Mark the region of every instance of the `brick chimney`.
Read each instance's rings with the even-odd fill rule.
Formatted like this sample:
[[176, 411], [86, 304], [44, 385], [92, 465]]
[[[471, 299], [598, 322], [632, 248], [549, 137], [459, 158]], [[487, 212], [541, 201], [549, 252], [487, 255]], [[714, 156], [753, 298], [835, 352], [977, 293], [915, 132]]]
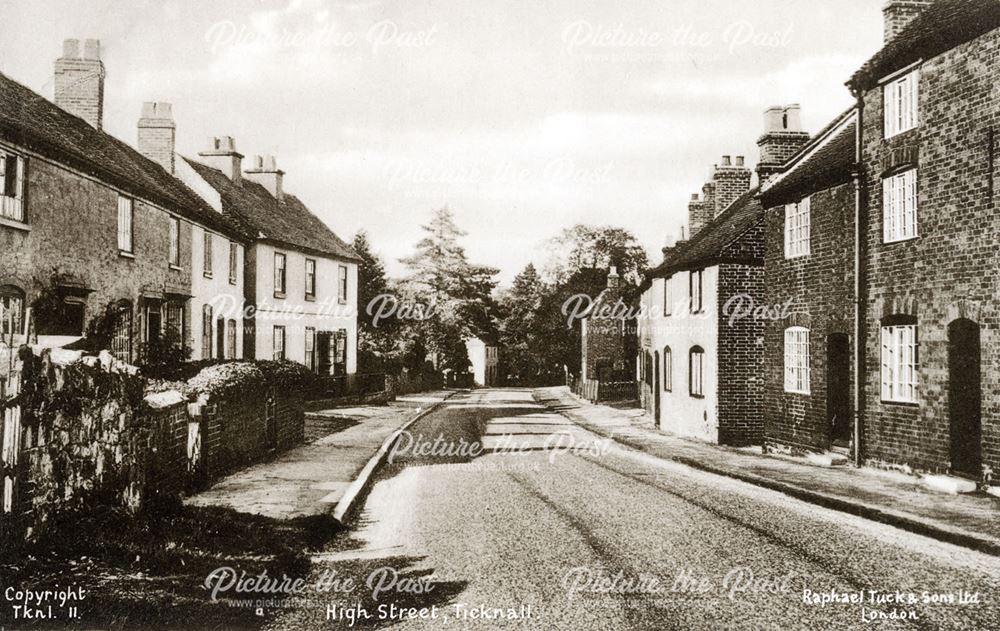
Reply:
[[772, 106], [764, 112], [764, 132], [757, 142], [761, 154], [757, 167], [758, 178], [761, 184], [765, 183], [770, 177], [781, 171], [783, 165], [809, 141], [809, 134], [802, 130], [799, 105], [794, 104], [786, 106]]
[[609, 271], [607, 277], [607, 288], [611, 290], [615, 290], [619, 288], [620, 284], [620, 277], [615, 266], [610, 266]]
[[688, 219], [689, 231], [691, 235], [697, 234], [712, 218], [714, 210], [714, 201], [712, 201], [710, 206], [708, 201], [701, 200], [699, 193], [693, 193], [688, 204]]
[[230, 136], [211, 137], [209, 149], [198, 154], [202, 158], [202, 162], [221, 171], [234, 182], [239, 183], [241, 179], [241, 168], [243, 155], [236, 151], [234, 138]]
[[887, 0], [883, 6], [884, 28], [884, 43], [888, 43], [893, 39], [916, 17], [926, 8], [932, 4], [932, 0]]
[[720, 214], [731, 204], [750, 189], [751, 171], [744, 164], [744, 156], [736, 156], [736, 164], [732, 163], [731, 156], [722, 156], [722, 164], [715, 167], [712, 177], [715, 184], [714, 209], [710, 218], [714, 218]]
[[263, 186], [279, 201], [283, 201], [283, 178], [284, 172], [276, 167], [276, 161], [274, 156], [269, 155], [264, 157], [259, 156], [255, 156], [253, 168], [245, 172], [246, 178]]
[[57, 106], [70, 113], [81, 118], [97, 129], [102, 129], [103, 117], [103, 100], [105, 69], [100, 57], [100, 41], [95, 39], [85, 39], [81, 53], [79, 39], [66, 39], [63, 43], [63, 55], [55, 61], [54, 72], [54, 101]]
[[175, 163], [175, 125], [172, 115], [172, 107], [170, 103], [160, 102], [145, 102], [142, 106], [141, 114], [138, 124], [138, 134], [137, 143], [139, 152], [146, 157], [158, 163], [169, 173], [174, 173]]

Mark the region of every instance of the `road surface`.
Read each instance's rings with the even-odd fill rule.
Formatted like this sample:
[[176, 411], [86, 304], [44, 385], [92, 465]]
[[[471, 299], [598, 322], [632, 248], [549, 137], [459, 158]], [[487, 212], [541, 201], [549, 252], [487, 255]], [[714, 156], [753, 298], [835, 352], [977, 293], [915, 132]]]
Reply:
[[654, 458], [598, 438], [536, 404], [525, 390], [481, 390], [456, 396], [411, 427], [371, 491], [353, 532], [314, 557], [314, 580], [325, 578], [330, 587], [314, 605], [294, 610], [274, 621], [277, 629], [321, 628], [468, 629], [664, 630], [715, 629], [1000, 629], [1000, 559], [796, 500], [782, 494]]

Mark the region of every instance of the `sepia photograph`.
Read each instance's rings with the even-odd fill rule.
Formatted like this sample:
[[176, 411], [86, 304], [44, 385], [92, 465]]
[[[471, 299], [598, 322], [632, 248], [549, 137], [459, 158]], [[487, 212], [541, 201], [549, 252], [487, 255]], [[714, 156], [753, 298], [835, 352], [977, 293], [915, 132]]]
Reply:
[[408, 630], [641, 631], [1000, 630], [1000, 190], [1000, 0], [0, 0], [0, 631], [217, 631]]

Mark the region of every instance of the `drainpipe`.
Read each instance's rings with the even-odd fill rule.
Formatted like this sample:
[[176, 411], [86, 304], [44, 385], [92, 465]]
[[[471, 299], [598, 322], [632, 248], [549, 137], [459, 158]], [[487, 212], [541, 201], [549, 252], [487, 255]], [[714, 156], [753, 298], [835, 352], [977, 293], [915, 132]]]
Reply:
[[864, 231], [862, 230], [863, 200], [866, 189], [862, 180], [863, 174], [862, 166], [864, 106], [863, 91], [852, 86], [851, 90], [856, 99], [856, 109], [855, 164], [853, 170], [853, 180], [855, 197], [854, 220], [854, 311], [853, 316], [854, 342], [854, 417], [853, 432], [854, 448], [853, 459], [856, 466], [862, 466], [862, 430], [864, 418], [864, 397], [866, 378], [863, 365], [864, 361], [866, 331], [864, 325], [864, 311], [862, 299], [864, 264], [862, 253]]

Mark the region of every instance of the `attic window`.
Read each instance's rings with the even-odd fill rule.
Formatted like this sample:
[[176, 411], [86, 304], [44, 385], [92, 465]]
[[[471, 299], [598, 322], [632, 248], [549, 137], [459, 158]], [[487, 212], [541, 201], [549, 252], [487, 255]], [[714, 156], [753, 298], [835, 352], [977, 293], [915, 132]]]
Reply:
[[918, 94], [919, 70], [914, 70], [887, 83], [883, 87], [884, 119], [884, 138], [890, 138], [918, 126]]

